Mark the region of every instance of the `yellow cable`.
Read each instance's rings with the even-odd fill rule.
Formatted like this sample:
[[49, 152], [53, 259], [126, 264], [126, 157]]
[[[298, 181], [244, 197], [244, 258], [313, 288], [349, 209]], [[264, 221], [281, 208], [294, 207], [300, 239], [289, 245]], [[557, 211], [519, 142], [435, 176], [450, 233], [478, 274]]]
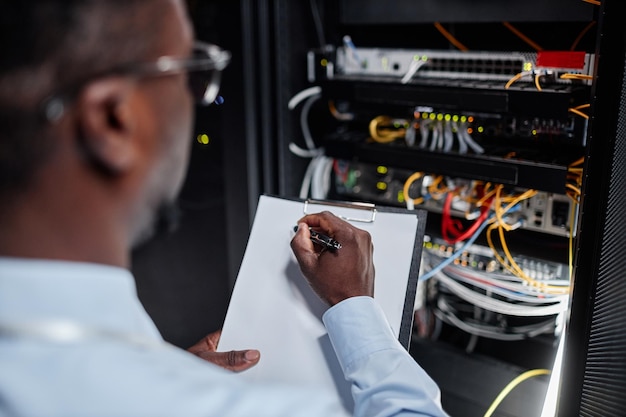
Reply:
[[543, 51], [543, 48], [540, 46], [535, 42], [529, 38], [516, 28], [508, 22], [505, 21], [501, 23], [522, 40], [537, 51]]
[[490, 417], [494, 412], [498, 406], [509, 393], [518, 385], [522, 382], [530, 378], [537, 376], [550, 374], [550, 370], [544, 369], [536, 369], [527, 371], [518, 376], [509, 383], [500, 393], [496, 398], [487, 411], [484, 415], [484, 417]]
[[579, 202], [576, 196], [572, 195], [570, 192], [566, 191], [566, 194], [569, 199], [570, 197], [570, 199], [574, 204], [578, 204]]
[[483, 197], [477, 201], [476, 202], [476, 207], [481, 207], [486, 201], [487, 200], [494, 196], [496, 191], [495, 189], [488, 191], [488, 190], [490, 183], [488, 183], [485, 187], [485, 193]]
[[335, 119], [345, 121], [354, 119], [354, 115], [350, 113], [342, 113], [337, 109], [335, 104], [333, 100], [329, 100], [328, 103], [329, 110]]
[[572, 44], [570, 48], [570, 51], [574, 51], [584, 36], [596, 23], [596, 21], [591, 21], [580, 33]]
[[565, 74], [561, 74], [559, 78], [563, 79], [578, 80], [592, 80], [594, 76], [590, 75], [583, 74], [569, 73], [563, 73]]
[[493, 223], [488, 227], [486, 235], [488, 245], [492, 251], [495, 257], [502, 266], [513, 275], [517, 276], [516, 272], [501, 256], [495, 246], [491, 237], [492, 231], [498, 227], [498, 223]]
[[440, 175], [435, 177], [432, 183], [428, 187], [428, 191], [431, 197], [436, 200], [439, 200], [443, 198], [449, 190], [447, 186], [440, 188], [437, 186], [444, 180], [444, 176]]
[[[563, 294], [569, 292], [569, 287], [548, 285], [529, 277], [516, 262], [509, 250], [503, 232], [512, 230], [512, 226], [508, 225], [503, 219], [503, 215], [507, 213], [511, 208], [523, 200], [531, 197], [536, 194], [536, 190], [529, 190], [512, 199], [506, 207], [502, 208], [502, 204], [501, 191], [504, 186], [500, 185], [497, 188], [493, 204], [496, 217], [493, 224], [487, 229], [487, 238], [488, 244], [495, 256], [502, 266], [514, 275], [525, 281], [533, 287], [547, 293], [556, 294]], [[497, 228], [498, 229], [501, 245], [506, 257], [506, 260], [500, 255], [495, 246], [491, 237], [491, 232]]]
[[540, 78], [541, 74], [536, 74], [534, 79], [535, 85], [538, 91], [542, 91], [542, 88], [540, 84]]
[[388, 116], [378, 116], [370, 121], [369, 128], [369, 133], [373, 140], [380, 143], [390, 143], [394, 141], [399, 138], [404, 137], [406, 130], [404, 129], [379, 129], [379, 124], [388, 124], [392, 123], [392, 119]]
[[[514, 206], [520, 202], [533, 196], [537, 194], [537, 190], [528, 190], [516, 197], [512, 197], [503, 199], [501, 196], [501, 192], [504, 186], [500, 185], [496, 188], [496, 192], [495, 199], [497, 204], [495, 206], [496, 217], [499, 224], [500, 222], [507, 231], [512, 230], [512, 227], [506, 224], [503, 219], [502, 215], [507, 213]], [[500, 202], [507, 202], [508, 200], [509, 204], [502, 210]]]
[[583, 164], [584, 162], [584, 157], [582, 157], [577, 160], [573, 162], [568, 166], [571, 167], [572, 167]]
[[422, 172], [414, 172], [405, 182], [403, 188], [403, 192], [405, 201], [412, 201], [414, 205], [420, 204], [425, 200], [421, 197], [412, 200], [409, 194], [409, 190], [412, 183], [419, 179], [423, 177], [424, 173]]
[[[568, 261], [569, 269], [569, 277], [571, 282], [573, 272], [573, 245], [574, 229], [575, 223], [574, 218], [576, 211], [576, 204], [571, 204], [570, 222], [569, 245]], [[580, 190], [578, 193], [580, 194]]]
[[469, 49], [463, 44], [459, 41], [448, 31], [438, 22], [435, 22], [434, 25], [437, 30], [453, 45], [458, 49], [462, 51], [468, 51]]
[[588, 115], [581, 111], [575, 108], [569, 108], [568, 111], [573, 113], [586, 119], [589, 119], [589, 115]]
[[514, 83], [523, 77], [526, 73], [527, 72], [520, 72], [511, 78], [505, 85], [505, 89], [509, 89], [513, 83]]
[[505, 229], [502, 224], [498, 224], [498, 229], [500, 240], [501, 245], [505, 255], [509, 262], [511, 267], [517, 272], [517, 276], [523, 279], [533, 286], [540, 288], [546, 288], [545, 284], [540, 283], [537, 281], [527, 276], [527, 275], [517, 263], [514, 259], [508, 248], [504, 234]]
[[575, 194], [579, 196], [581, 194], [581, 190], [577, 187], [571, 184], [566, 184], [566, 188], [568, 188], [574, 192]]

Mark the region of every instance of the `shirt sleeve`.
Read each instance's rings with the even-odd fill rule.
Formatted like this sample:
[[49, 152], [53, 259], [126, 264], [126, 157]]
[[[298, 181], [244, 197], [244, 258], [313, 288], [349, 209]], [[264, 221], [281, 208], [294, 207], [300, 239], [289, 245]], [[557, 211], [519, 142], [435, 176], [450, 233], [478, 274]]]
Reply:
[[439, 389], [435, 383], [402, 346], [395, 337], [382, 310], [372, 297], [355, 297], [343, 301], [330, 309], [323, 315], [323, 320], [346, 379], [351, 383], [352, 394], [355, 402], [354, 417], [419, 416], [447, 416], [441, 406]]

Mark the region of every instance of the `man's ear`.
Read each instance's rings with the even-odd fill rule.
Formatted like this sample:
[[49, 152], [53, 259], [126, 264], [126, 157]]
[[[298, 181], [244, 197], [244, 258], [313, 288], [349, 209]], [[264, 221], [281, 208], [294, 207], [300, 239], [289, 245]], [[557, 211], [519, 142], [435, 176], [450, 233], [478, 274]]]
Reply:
[[76, 108], [78, 135], [79, 144], [89, 161], [94, 164], [100, 169], [110, 174], [119, 174], [130, 169], [135, 162], [138, 153], [136, 131], [137, 122], [135, 113], [137, 109], [131, 103], [134, 84], [131, 80], [120, 77], [110, 77], [92, 82], [82, 89], [76, 101]]

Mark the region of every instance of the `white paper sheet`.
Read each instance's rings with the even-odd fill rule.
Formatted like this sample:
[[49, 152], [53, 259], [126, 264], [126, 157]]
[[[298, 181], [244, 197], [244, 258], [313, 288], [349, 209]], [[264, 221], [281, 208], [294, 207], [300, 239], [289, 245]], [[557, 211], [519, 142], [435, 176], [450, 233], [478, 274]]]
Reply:
[[[261, 196], [246, 250], [230, 302], [219, 345], [221, 351], [255, 348], [261, 350], [261, 360], [257, 366], [238, 375], [253, 381], [276, 382], [336, 388], [338, 398], [349, 413], [353, 407], [349, 385], [344, 378], [321, 318], [327, 307], [310, 288], [302, 275], [290, 247], [290, 243], [297, 220], [304, 215], [302, 202]], [[354, 226], [367, 230], [371, 234], [374, 245], [374, 262], [376, 271], [375, 296], [384, 311], [395, 334], [399, 334], [417, 228], [417, 217], [411, 214], [378, 212], [373, 223], [351, 222]], [[328, 210], [343, 217], [355, 217], [354, 210], [330, 206], [309, 205], [308, 212]], [[356, 217], [363, 216], [362, 211], [357, 210]]]

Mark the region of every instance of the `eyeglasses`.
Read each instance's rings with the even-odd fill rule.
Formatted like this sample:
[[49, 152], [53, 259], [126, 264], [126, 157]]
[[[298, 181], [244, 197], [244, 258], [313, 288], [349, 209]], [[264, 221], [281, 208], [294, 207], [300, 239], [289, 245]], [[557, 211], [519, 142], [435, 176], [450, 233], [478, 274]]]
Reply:
[[58, 121], [63, 115], [68, 101], [89, 82], [99, 78], [115, 75], [130, 75], [138, 77], [154, 77], [172, 75], [187, 72], [189, 89], [194, 99], [197, 104], [206, 106], [211, 104], [216, 100], [220, 85], [221, 72], [230, 62], [231, 54], [215, 45], [197, 41], [193, 44], [193, 52], [191, 57], [183, 58], [168, 56], [159, 57], [155, 62], [135, 63], [126, 65], [115, 68], [88, 78], [77, 84], [71, 89], [65, 90], [65, 93], [56, 94], [43, 101], [42, 106], [45, 119], [52, 122]]

